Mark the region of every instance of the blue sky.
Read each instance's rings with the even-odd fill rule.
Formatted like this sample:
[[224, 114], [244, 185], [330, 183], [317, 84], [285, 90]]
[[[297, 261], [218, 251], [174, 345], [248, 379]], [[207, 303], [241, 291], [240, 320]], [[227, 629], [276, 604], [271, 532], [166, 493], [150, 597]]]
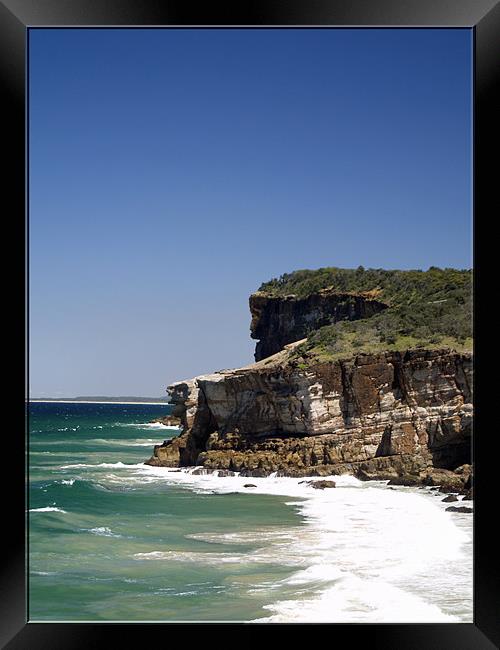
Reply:
[[472, 35], [470, 30], [327, 29], [321, 30], [98, 30], [30, 29], [30, 380], [32, 396], [115, 395], [161, 395], [168, 382], [251, 362], [255, 343], [249, 337], [248, 297], [262, 282], [295, 269], [327, 266], [388, 268], [471, 267], [471, 67]]

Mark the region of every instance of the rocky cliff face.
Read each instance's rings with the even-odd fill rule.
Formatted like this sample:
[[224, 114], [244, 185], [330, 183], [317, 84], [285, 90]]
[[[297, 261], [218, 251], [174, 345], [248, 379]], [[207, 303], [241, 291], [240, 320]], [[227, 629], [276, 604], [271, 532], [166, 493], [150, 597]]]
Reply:
[[[404, 478], [418, 482], [432, 481], [432, 473], [438, 470], [442, 473], [470, 463], [471, 448], [472, 398], [471, 390], [472, 356], [443, 349], [359, 355], [351, 359], [319, 363], [302, 370], [288, 361], [286, 351], [244, 368], [201, 376], [191, 380], [174, 384], [168, 389], [175, 407], [173, 415], [180, 417], [183, 428], [181, 435], [156, 447], [148, 464], [170, 466], [202, 465], [206, 468], [242, 472], [248, 475], [266, 475], [272, 472], [293, 476], [338, 474], [348, 472], [364, 478]], [[271, 314], [277, 313], [264, 302], [263, 310]], [[360, 309], [382, 308], [364, 304]]]
[[273, 297], [263, 292], [257, 292], [250, 296], [250, 310], [252, 315], [251, 328], [251, 337], [259, 340], [256, 346], [255, 360], [259, 361], [276, 353], [283, 349], [285, 345], [304, 338], [313, 330], [343, 320], [355, 320], [367, 318], [385, 309], [387, 305], [380, 301], [359, 294], [334, 292], [330, 290], [322, 290], [303, 298], [292, 295], [284, 297]]

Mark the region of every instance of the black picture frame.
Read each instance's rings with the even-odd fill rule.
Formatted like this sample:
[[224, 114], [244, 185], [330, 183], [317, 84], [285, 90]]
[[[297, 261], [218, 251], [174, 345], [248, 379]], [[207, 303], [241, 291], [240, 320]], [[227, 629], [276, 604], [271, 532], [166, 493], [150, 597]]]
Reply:
[[[482, 371], [491, 365], [494, 319], [488, 317], [491, 300], [486, 283], [495, 276], [495, 256], [479, 255], [479, 248], [490, 238], [488, 226], [495, 216], [498, 163], [498, 124], [500, 109], [494, 95], [500, 64], [500, 3], [496, 0], [342, 0], [282, 3], [275, 0], [246, 3], [211, 4], [194, 9], [186, 2], [162, 2], [151, 0], [0, 0], [0, 72], [4, 90], [4, 158], [8, 163], [3, 190], [4, 205], [12, 206], [5, 221], [18, 226], [18, 241], [23, 252], [15, 266], [21, 266], [27, 248], [26, 135], [26, 71], [28, 30], [38, 27], [131, 27], [135, 26], [276, 27], [468, 27], [474, 30], [475, 59], [474, 142], [474, 261], [475, 399], [474, 456], [475, 472], [474, 557], [474, 624], [336, 624], [333, 632], [335, 641], [339, 631], [346, 633], [351, 644], [369, 643], [372, 648], [477, 650], [500, 647], [500, 598], [497, 542], [492, 528], [497, 520], [489, 498], [497, 460], [498, 434], [493, 435], [495, 411], [495, 386]], [[26, 623], [26, 571], [25, 438], [9, 432], [5, 443], [12, 479], [4, 504], [10, 511], [4, 518], [10, 532], [3, 535], [8, 546], [3, 554], [0, 587], [0, 642], [10, 650], [94, 648], [125, 643], [168, 643], [166, 626], [175, 625], [180, 633], [211, 632], [215, 640], [222, 633], [239, 634], [242, 624]], [[261, 631], [263, 626], [253, 624], [244, 631], [248, 640]], [[23, 401], [16, 413], [22, 418], [25, 412], [27, 373], [25, 373]], [[272, 626], [280, 635], [288, 625], [265, 624], [265, 635]], [[12, 283], [17, 295], [27, 295], [25, 287]], [[24, 264], [18, 277], [28, 277]], [[292, 627], [296, 633], [305, 626], [300, 624]], [[21, 345], [27, 350], [26, 334]]]

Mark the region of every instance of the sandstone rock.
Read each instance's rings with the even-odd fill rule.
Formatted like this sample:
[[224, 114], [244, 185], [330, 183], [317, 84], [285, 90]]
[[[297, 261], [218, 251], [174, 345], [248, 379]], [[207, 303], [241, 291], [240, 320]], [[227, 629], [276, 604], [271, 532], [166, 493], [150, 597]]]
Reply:
[[446, 484], [439, 486], [438, 491], [445, 494], [460, 494], [462, 489], [461, 486], [458, 486], [450, 483], [446, 483]]
[[400, 476], [402, 477], [394, 478], [389, 480], [388, 485], [407, 486], [415, 486], [419, 485], [420, 481], [419, 476]]
[[440, 492], [449, 494], [450, 493], [462, 493], [466, 490], [465, 483], [468, 476], [466, 473], [458, 473], [440, 468], [429, 470], [424, 479], [425, 485], [434, 485]]
[[286, 345], [306, 337], [311, 330], [343, 320], [356, 320], [369, 317], [387, 308], [387, 304], [363, 295], [346, 292], [342, 293], [326, 290], [321, 290], [304, 298], [291, 295], [284, 297], [274, 297], [262, 292], [257, 292], [250, 296], [249, 304], [252, 316], [251, 327], [251, 337], [259, 340], [256, 346], [255, 360], [259, 361], [282, 350]]
[[455, 473], [462, 476], [470, 476], [472, 472], [472, 466], [469, 464], [464, 464], [454, 469], [454, 473]]
[[168, 415], [153, 419], [150, 424], [159, 423], [169, 427], [181, 427], [181, 422], [180, 418], [172, 415]]
[[206, 475], [211, 474], [214, 472], [211, 470], [209, 470], [205, 468], [197, 468], [190, 472], [194, 475]]
[[147, 464], [172, 467], [201, 465], [208, 470], [240, 472], [242, 476], [267, 476], [275, 471], [278, 476], [324, 476], [349, 473], [363, 480], [388, 480], [398, 484], [440, 486], [441, 491], [463, 493], [473, 484], [470, 468], [471, 413], [472, 409], [470, 389], [472, 366], [472, 355], [441, 349], [360, 354], [351, 359], [320, 363], [303, 370], [289, 364], [281, 353], [264, 361], [239, 369], [222, 371], [174, 384], [168, 389], [183, 430], [180, 435], [155, 447], [153, 456]]
[[330, 480], [323, 480], [319, 481], [309, 481], [308, 483], [312, 488], [317, 489], [334, 488], [336, 487], [336, 483], [334, 481]]

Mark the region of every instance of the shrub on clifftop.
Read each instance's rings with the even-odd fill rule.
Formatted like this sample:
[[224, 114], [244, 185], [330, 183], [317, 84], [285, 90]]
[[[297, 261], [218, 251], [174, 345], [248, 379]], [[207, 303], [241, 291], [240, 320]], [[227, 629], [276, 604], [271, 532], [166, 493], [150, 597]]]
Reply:
[[430, 267], [427, 271], [417, 270], [404, 271], [377, 269], [365, 269], [361, 266], [356, 269], [323, 268], [316, 270], [299, 270], [262, 284], [259, 291], [278, 297], [292, 294], [302, 298], [321, 290], [328, 289], [335, 292], [352, 292], [375, 298], [388, 304], [389, 308], [367, 319], [348, 322], [344, 321], [323, 327], [310, 334], [307, 341], [293, 352], [294, 357], [313, 355], [330, 358], [363, 351], [372, 352], [385, 349], [396, 349], [418, 347], [449, 347], [459, 350], [472, 349], [472, 271]]

